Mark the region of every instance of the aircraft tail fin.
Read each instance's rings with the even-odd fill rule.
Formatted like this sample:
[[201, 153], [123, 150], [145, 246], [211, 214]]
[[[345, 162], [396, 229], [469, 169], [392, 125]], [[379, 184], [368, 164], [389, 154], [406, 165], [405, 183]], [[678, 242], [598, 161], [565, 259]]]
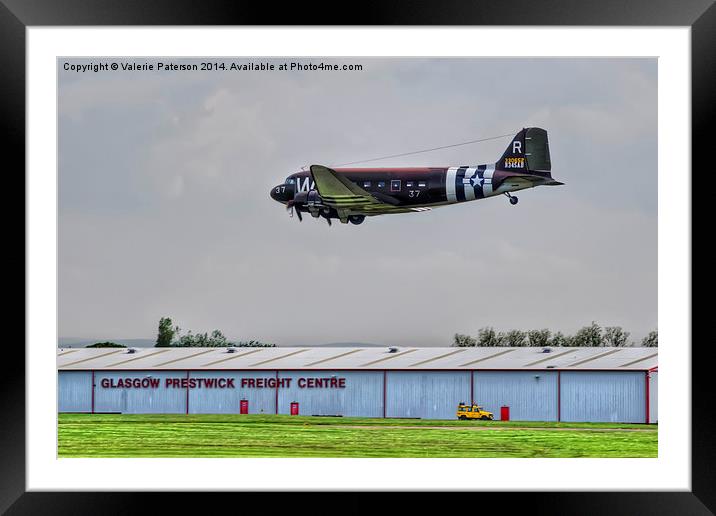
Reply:
[[516, 134], [500, 159], [496, 164], [496, 169], [517, 172], [524, 172], [541, 176], [551, 178], [551, 164], [548, 139], [546, 130], [532, 127], [523, 129]]

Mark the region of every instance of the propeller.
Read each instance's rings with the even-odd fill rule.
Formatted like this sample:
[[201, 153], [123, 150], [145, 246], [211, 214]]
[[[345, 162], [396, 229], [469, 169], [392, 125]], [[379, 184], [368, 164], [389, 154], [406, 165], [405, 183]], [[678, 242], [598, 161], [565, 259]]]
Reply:
[[294, 209], [299, 221], [302, 221], [301, 206], [306, 205], [308, 198], [309, 192], [298, 192], [294, 194], [294, 198], [290, 200], [286, 203], [286, 207], [293, 217]]
[[293, 217], [294, 211], [300, 222], [302, 219], [301, 207], [304, 206], [310, 211], [312, 216], [317, 217], [322, 216], [326, 219], [329, 226], [333, 225], [332, 224], [329, 207], [323, 206], [322, 201], [316, 190], [308, 192], [299, 192], [294, 195], [293, 199], [286, 201], [286, 208], [289, 212], [291, 217]]
[[302, 223], [302, 215], [299, 207], [295, 206], [295, 200], [291, 200], [287, 202], [286, 207], [287, 211], [289, 211], [290, 215], [290, 217], [293, 217], [295, 212], [300, 222], [301, 221]]

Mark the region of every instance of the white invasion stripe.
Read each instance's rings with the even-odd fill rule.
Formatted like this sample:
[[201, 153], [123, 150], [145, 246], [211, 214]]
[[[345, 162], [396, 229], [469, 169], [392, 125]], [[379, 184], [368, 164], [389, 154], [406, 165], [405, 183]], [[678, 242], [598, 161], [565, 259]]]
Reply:
[[470, 180], [476, 173], [478, 167], [471, 167], [466, 170], [465, 177], [463, 183], [466, 201], [475, 200], [475, 191], [473, 186]]
[[487, 165], [483, 176], [484, 180], [483, 185], [483, 189], [484, 197], [487, 197], [493, 195], [492, 183], [492, 179], [496, 165], [492, 164], [491, 165]]
[[456, 174], [459, 167], [450, 167], [446, 174], [446, 189], [447, 201], [451, 203], [457, 202], [456, 191], [455, 186]]

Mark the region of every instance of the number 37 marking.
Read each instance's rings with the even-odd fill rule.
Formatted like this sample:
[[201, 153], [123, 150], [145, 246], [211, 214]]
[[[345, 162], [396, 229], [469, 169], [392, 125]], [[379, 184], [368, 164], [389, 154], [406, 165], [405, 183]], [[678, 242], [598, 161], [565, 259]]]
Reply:
[[409, 190], [409, 197], [413, 198], [417, 198], [421, 192], [420, 190]]

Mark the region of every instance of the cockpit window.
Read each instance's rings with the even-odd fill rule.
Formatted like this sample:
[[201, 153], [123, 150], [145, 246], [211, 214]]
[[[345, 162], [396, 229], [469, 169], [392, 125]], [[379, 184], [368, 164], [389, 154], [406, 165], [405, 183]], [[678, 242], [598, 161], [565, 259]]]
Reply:
[[284, 182], [287, 184], [291, 185], [295, 184], [295, 178], [286, 178], [288, 179]]

